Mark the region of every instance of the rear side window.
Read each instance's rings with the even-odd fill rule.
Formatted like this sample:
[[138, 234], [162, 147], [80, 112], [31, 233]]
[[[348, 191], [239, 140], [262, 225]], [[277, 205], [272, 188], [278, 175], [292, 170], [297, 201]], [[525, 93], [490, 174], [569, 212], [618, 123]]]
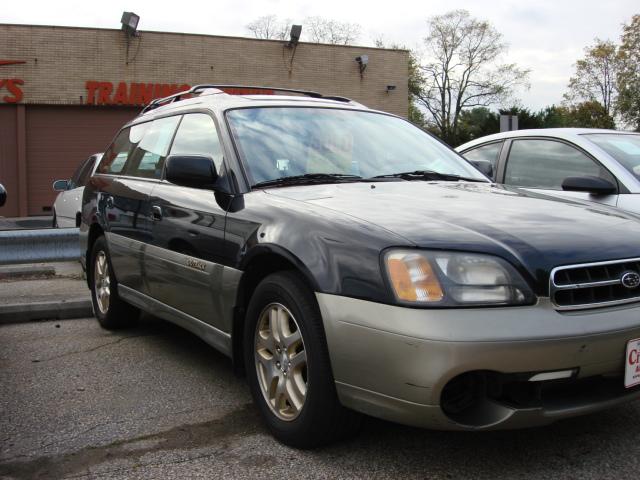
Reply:
[[496, 142], [478, 147], [468, 151], [462, 154], [466, 159], [473, 162], [478, 161], [485, 161], [490, 162], [493, 168], [493, 179], [495, 179], [497, 163], [499, 155], [500, 154], [503, 142]]
[[106, 151], [95, 173], [110, 174], [119, 174], [123, 172], [126, 163], [130, 155], [138, 145], [148, 125], [147, 123], [143, 123], [126, 128], [121, 131], [113, 142]]
[[174, 140], [171, 150], [171, 155], [196, 155], [211, 156], [215, 164], [216, 170], [220, 172], [223, 160], [223, 154], [213, 119], [208, 114], [196, 113], [194, 114], [188, 114], [184, 116]]
[[504, 183], [510, 185], [553, 190], [562, 190], [562, 183], [565, 178], [577, 176], [596, 176], [604, 179], [616, 185], [616, 180], [606, 169], [576, 148], [558, 141], [535, 139], [525, 139], [523, 140], [514, 140], [510, 150], [506, 169]]
[[168, 153], [175, 130], [180, 120], [180, 116], [173, 116], [152, 121], [144, 133], [143, 137], [131, 156], [124, 171], [126, 175], [148, 178], [161, 178], [163, 165]]

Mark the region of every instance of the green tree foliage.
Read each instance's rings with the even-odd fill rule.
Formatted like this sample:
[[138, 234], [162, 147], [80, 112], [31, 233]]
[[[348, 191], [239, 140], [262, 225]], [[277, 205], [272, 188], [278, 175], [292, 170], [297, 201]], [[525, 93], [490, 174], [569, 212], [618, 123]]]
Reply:
[[612, 117], [601, 103], [597, 101], [586, 101], [570, 107], [566, 108], [564, 113], [567, 127], [594, 128], [615, 129], [615, 123]]
[[573, 127], [582, 128], [600, 128], [611, 129], [615, 128], [614, 119], [606, 113], [603, 106], [598, 101], [589, 101], [569, 106], [561, 106], [551, 105], [537, 112], [533, 112], [526, 108], [519, 106], [515, 106], [494, 112], [485, 107], [478, 107], [461, 112], [458, 139], [458, 144], [462, 144], [474, 139], [499, 132], [501, 114], [518, 115], [518, 129], [563, 128]]
[[500, 64], [499, 59], [507, 50], [501, 34], [487, 22], [474, 19], [466, 10], [455, 10], [445, 14], [431, 17], [428, 21], [428, 34], [424, 41], [425, 51], [425, 62], [421, 64], [421, 71], [424, 81], [415, 96], [418, 104], [426, 110], [441, 139], [452, 145], [458, 143], [460, 120], [461, 113], [466, 109], [477, 107], [484, 107], [505, 102], [516, 86], [526, 85], [529, 71], [518, 68], [515, 64]]
[[567, 109], [566, 107], [551, 105], [541, 110], [537, 113], [543, 128], [562, 128], [568, 126]]
[[612, 114], [617, 92], [616, 80], [620, 66], [617, 46], [613, 42], [596, 39], [594, 45], [585, 48], [585, 56], [575, 63], [575, 74], [570, 78], [565, 98], [568, 103], [572, 104], [582, 101], [597, 101], [603, 106], [607, 115]]
[[619, 58], [620, 66], [617, 77], [619, 94], [617, 105], [617, 110], [623, 121], [632, 126], [635, 130], [640, 132], [640, 15], [634, 15], [630, 23], [623, 26], [622, 42], [619, 51]]
[[525, 107], [517, 106], [513, 106], [506, 109], [500, 109], [499, 112], [502, 115], [518, 115], [518, 129], [531, 129], [544, 128], [544, 127], [540, 113], [534, 113]]
[[586, 101], [574, 105], [566, 106], [558, 106], [554, 105], [547, 107], [536, 114], [541, 124], [540, 128], [594, 128], [615, 129], [615, 123], [613, 117], [605, 111], [604, 105], [597, 101]]
[[424, 82], [424, 78], [421, 71], [418, 59], [414, 51], [409, 50], [408, 77], [409, 105], [409, 113], [408, 117], [411, 122], [421, 127], [427, 127], [427, 120], [423, 112], [419, 107], [417, 101], [422, 92]]
[[464, 110], [460, 113], [459, 130], [457, 144], [462, 144], [474, 139], [499, 132], [499, 114], [492, 111], [485, 107], [478, 107], [470, 109]]

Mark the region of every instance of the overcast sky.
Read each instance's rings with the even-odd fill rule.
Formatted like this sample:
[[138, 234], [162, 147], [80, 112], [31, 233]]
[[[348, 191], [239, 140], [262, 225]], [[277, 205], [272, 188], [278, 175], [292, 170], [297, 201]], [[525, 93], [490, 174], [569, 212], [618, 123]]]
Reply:
[[273, 14], [301, 23], [306, 16], [319, 16], [360, 24], [363, 29], [358, 44], [371, 45], [374, 39], [382, 36], [388, 43], [401, 43], [410, 48], [419, 48], [426, 31], [426, 18], [457, 8], [468, 9], [474, 17], [490, 21], [510, 46], [506, 60], [531, 70], [531, 90], [518, 92], [523, 105], [536, 110], [561, 100], [575, 60], [582, 55], [584, 47], [592, 43], [595, 37], [619, 41], [622, 23], [628, 23], [633, 14], [640, 13], [640, 2], [636, 0], [504, 0], [482, 1], [460, 0], [429, 0], [418, 2], [400, 0], [372, 2], [367, 1], [324, 0], [312, 2], [284, 0], [223, 0], [168, 2], [146, 0], [112, 1], [103, 3], [64, 0], [48, 1], [21, 0], [7, 5], [0, 16], [0, 23], [43, 24], [119, 28], [122, 10], [133, 11], [141, 17], [139, 28], [143, 30], [168, 31], [218, 35], [249, 36], [245, 25], [257, 17]]

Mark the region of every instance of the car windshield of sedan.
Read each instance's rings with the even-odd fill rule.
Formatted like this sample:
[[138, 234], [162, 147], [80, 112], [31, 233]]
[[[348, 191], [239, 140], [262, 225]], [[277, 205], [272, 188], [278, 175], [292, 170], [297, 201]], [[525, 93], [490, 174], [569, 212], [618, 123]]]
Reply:
[[640, 181], [640, 135], [632, 134], [597, 134], [585, 134], [584, 136], [601, 148], [636, 177]]
[[483, 181], [488, 180], [463, 159], [426, 133], [404, 120], [384, 114], [351, 110], [305, 107], [254, 107], [227, 111], [227, 117], [239, 154], [248, 170], [253, 185], [285, 177], [321, 175], [325, 174], [354, 179], [397, 174], [403, 172], [425, 171]]

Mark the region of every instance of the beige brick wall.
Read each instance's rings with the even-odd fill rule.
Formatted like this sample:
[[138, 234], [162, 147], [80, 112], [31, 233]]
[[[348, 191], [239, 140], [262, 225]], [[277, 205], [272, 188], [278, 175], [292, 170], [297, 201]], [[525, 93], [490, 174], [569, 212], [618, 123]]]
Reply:
[[[127, 37], [119, 30], [19, 25], [0, 25], [0, 60], [26, 60], [25, 64], [0, 66], [0, 79], [24, 79], [22, 103], [41, 104], [79, 104], [87, 102], [86, 82], [92, 80], [113, 83], [115, 88], [121, 82], [180, 84], [194, 85], [200, 83], [260, 85], [300, 88], [349, 97], [370, 107], [407, 117], [408, 108], [407, 73], [408, 55], [406, 51], [300, 43], [291, 62], [292, 49], [283, 48], [283, 42], [241, 38], [154, 32], [141, 32], [141, 36], [130, 40], [127, 52]], [[369, 55], [369, 64], [362, 78], [355, 57], [364, 54]], [[6, 85], [0, 91], [0, 104], [7, 94]], [[396, 85], [396, 91], [386, 93], [386, 85]]]

